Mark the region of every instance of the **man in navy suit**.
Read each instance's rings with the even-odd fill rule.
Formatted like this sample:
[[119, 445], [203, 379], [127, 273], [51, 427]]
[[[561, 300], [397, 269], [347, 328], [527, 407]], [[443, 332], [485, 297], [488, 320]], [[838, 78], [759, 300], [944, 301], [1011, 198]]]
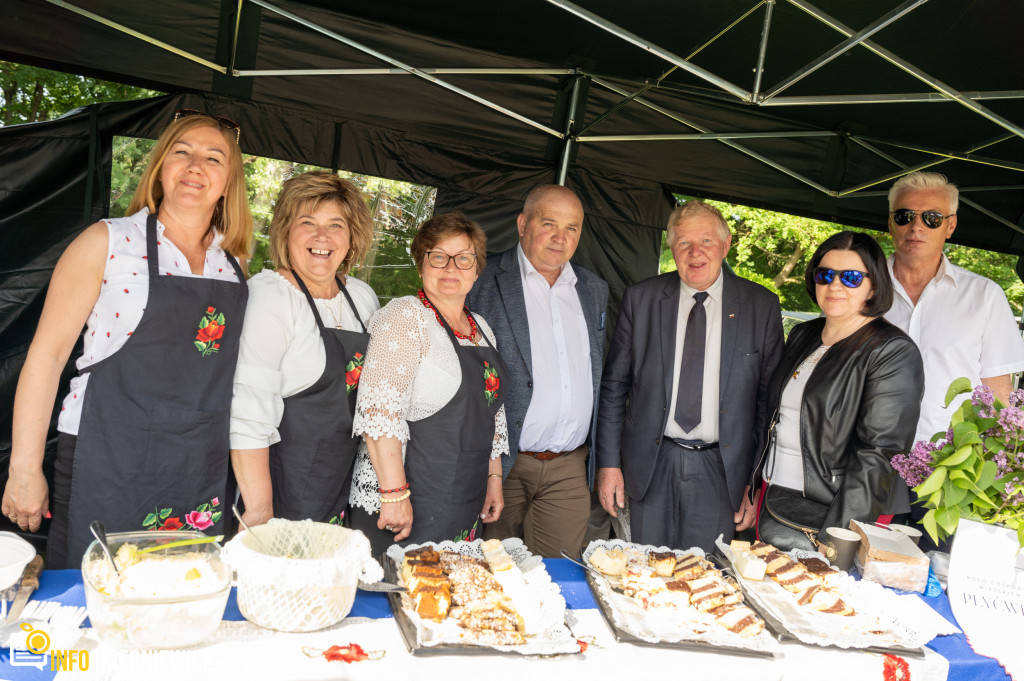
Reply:
[[543, 185], [529, 192], [517, 221], [520, 242], [515, 248], [490, 256], [467, 301], [470, 310], [479, 314], [490, 324], [509, 375], [505, 378], [509, 390], [505, 405], [509, 434], [510, 455], [504, 462], [504, 508], [499, 520], [485, 526], [486, 538], [521, 536], [532, 554], [557, 558], [562, 550], [578, 554], [590, 519], [594, 452], [608, 288], [604, 280], [583, 267], [569, 262], [578, 244], [585, 214], [576, 193], [559, 185]]
[[668, 239], [678, 270], [642, 281], [626, 289], [604, 371], [600, 401], [597, 489], [603, 507], [615, 517], [629, 495], [631, 541], [680, 549], [696, 546], [710, 551], [718, 534], [731, 541], [736, 525], [745, 525], [755, 512], [746, 492], [755, 455], [760, 451], [765, 428], [767, 384], [784, 348], [779, 299], [770, 291], [721, 268], [732, 241], [727, 223], [716, 208], [697, 200], [675, 209], [668, 222]]

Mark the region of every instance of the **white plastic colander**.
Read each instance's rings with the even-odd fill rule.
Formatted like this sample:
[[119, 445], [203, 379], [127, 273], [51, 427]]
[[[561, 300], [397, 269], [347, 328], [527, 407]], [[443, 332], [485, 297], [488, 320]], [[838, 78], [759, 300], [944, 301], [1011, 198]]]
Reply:
[[353, 604], [358, 580], [374, 582], [384, 577], [380, 565], [372, 559], [369, 542], [361, 532], [326, 523], [274, 519], [251, 530], [242, 532], [224, 546], [224, 557], [236, 572], [238, 606], [243, 616], [257, 625], [284, 632], [304, 632], [318, 630], [335, 624], [347, 616]]

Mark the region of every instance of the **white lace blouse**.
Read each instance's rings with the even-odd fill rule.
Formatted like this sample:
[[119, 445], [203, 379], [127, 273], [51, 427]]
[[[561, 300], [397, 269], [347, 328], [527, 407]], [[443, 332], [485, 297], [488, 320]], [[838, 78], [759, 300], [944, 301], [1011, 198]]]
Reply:
[[[352, 434], [376, 438], [390, 436], [399, 439], [403, 445], [403, 458], [409, 437], [408, 422], [420, 420], [436, 413], [454, 397], [461, 383], [461, 366], [447, 333], [430, 310], [415, 296], [393, 299], [372, 318], [369, 327], [371, 337], [361, 377]], [[380, 509], [377, 478], [364, 445], [360, 449], [355, 465], [349, 503], [373, 513]], [[506, 417], [503, 405], [496, 414], [492, 458], [509, 453]], [[474, 315], [481, 332], [494, 344], [494, 336], [488, 324], [478, 316]], [[472, 341], [457, 339], [461, 345], [472, 345]]]
[[[326, 363], [325, 349], [314, 317], [304, 294], [281, 275], [271, 270], [265, 270], [248, 279], [249, 296], [234, 379], [230, 426], [230, 448], [235, 449], [258, 449], [267, 447], [280, 441], [279, 427], [284, 413], [284, 398], [294, 395], [313, 385], [323, 373]], [[313, 299], [325, 326], [333, 328], [340, 323], [341, 328], [358, 332], [363, 330], [343, 294], [339, 292], [333, 299]], [[367, 283], [349, 276], [345, 285], [364, 324], [379, 308], [377, 296]]]

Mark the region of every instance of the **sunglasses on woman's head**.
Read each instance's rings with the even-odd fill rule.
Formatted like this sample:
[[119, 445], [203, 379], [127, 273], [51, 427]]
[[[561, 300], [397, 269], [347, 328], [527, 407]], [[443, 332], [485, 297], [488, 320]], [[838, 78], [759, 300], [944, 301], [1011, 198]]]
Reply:
[[901, 208], [890, 213], [895, 224], [899, 226], [905, 226], [913, 222], [916, 216], [920, 215], [925, 226], [931, 229], [936, 229], [940, 227], [945, 218], [953, 216], [955, 214], [945, 215], [938, 211], [925, 211], [921, 212], [909, 209]]
[[858, 288], [869, 274], [856, 270], [836, 270], [828, 268], [818, 267], [813, 270], [812, 276], [815, 282], [820, 285], [829, 285], [838, 275], [841, 283], [848, 288]]
[[202, 116], [212, 119], [217, 122], [219, 126], [225, 129], [234, 131], [236, 135], [236, 144], [240, 143], [240, 125], [236, 122], [228, 118], [211, 114], [193, 109], [181, 109], [176, 112], [173, 120], [194, 116]]

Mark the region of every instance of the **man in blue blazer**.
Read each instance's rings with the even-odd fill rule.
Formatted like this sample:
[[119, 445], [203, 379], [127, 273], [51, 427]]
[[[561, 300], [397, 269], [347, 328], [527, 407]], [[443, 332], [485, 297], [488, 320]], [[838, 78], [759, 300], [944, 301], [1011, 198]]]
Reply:
[[779, 299], [770, 291], [721, 268], [732, 241], [728, 226], [718, 209], [697, 200], [674, 210], [669, 219], [668, 238], [678, 270], [642, 281], [626, 289], [604, 371], [600, 402], [597, 490], [603, 507], [615, 517], [629, 495], [631, 541], [686, 550], [694, 546], [710, 551], [719, 533], [729, 542], [736, 526], [754, 514], [746, 490], [755, 456], [759, 453], [765, 429], [768, 382], [782, 354], [783, 336]]
[[509, 375], [504, 379], [509, 389], [505, 404], [509, 433], [510, 456], [504, 461], [504, 508], [499, 520], [485, 526], [486, 538], [521, 536], [532, 554], [557, 558], [562, 550], [578, 554], [590, 519], [594, 453], [608, 291], [606, 282], [585, 268], [569, 262], [578, 244], [584, 216], [581, 202], [572, 190], [556, 185], [543, 185], [531, 191], [516, 222], [521, 243], [514, 248], [491, 256], [467, 299], [468, 307], [489, 322]]

